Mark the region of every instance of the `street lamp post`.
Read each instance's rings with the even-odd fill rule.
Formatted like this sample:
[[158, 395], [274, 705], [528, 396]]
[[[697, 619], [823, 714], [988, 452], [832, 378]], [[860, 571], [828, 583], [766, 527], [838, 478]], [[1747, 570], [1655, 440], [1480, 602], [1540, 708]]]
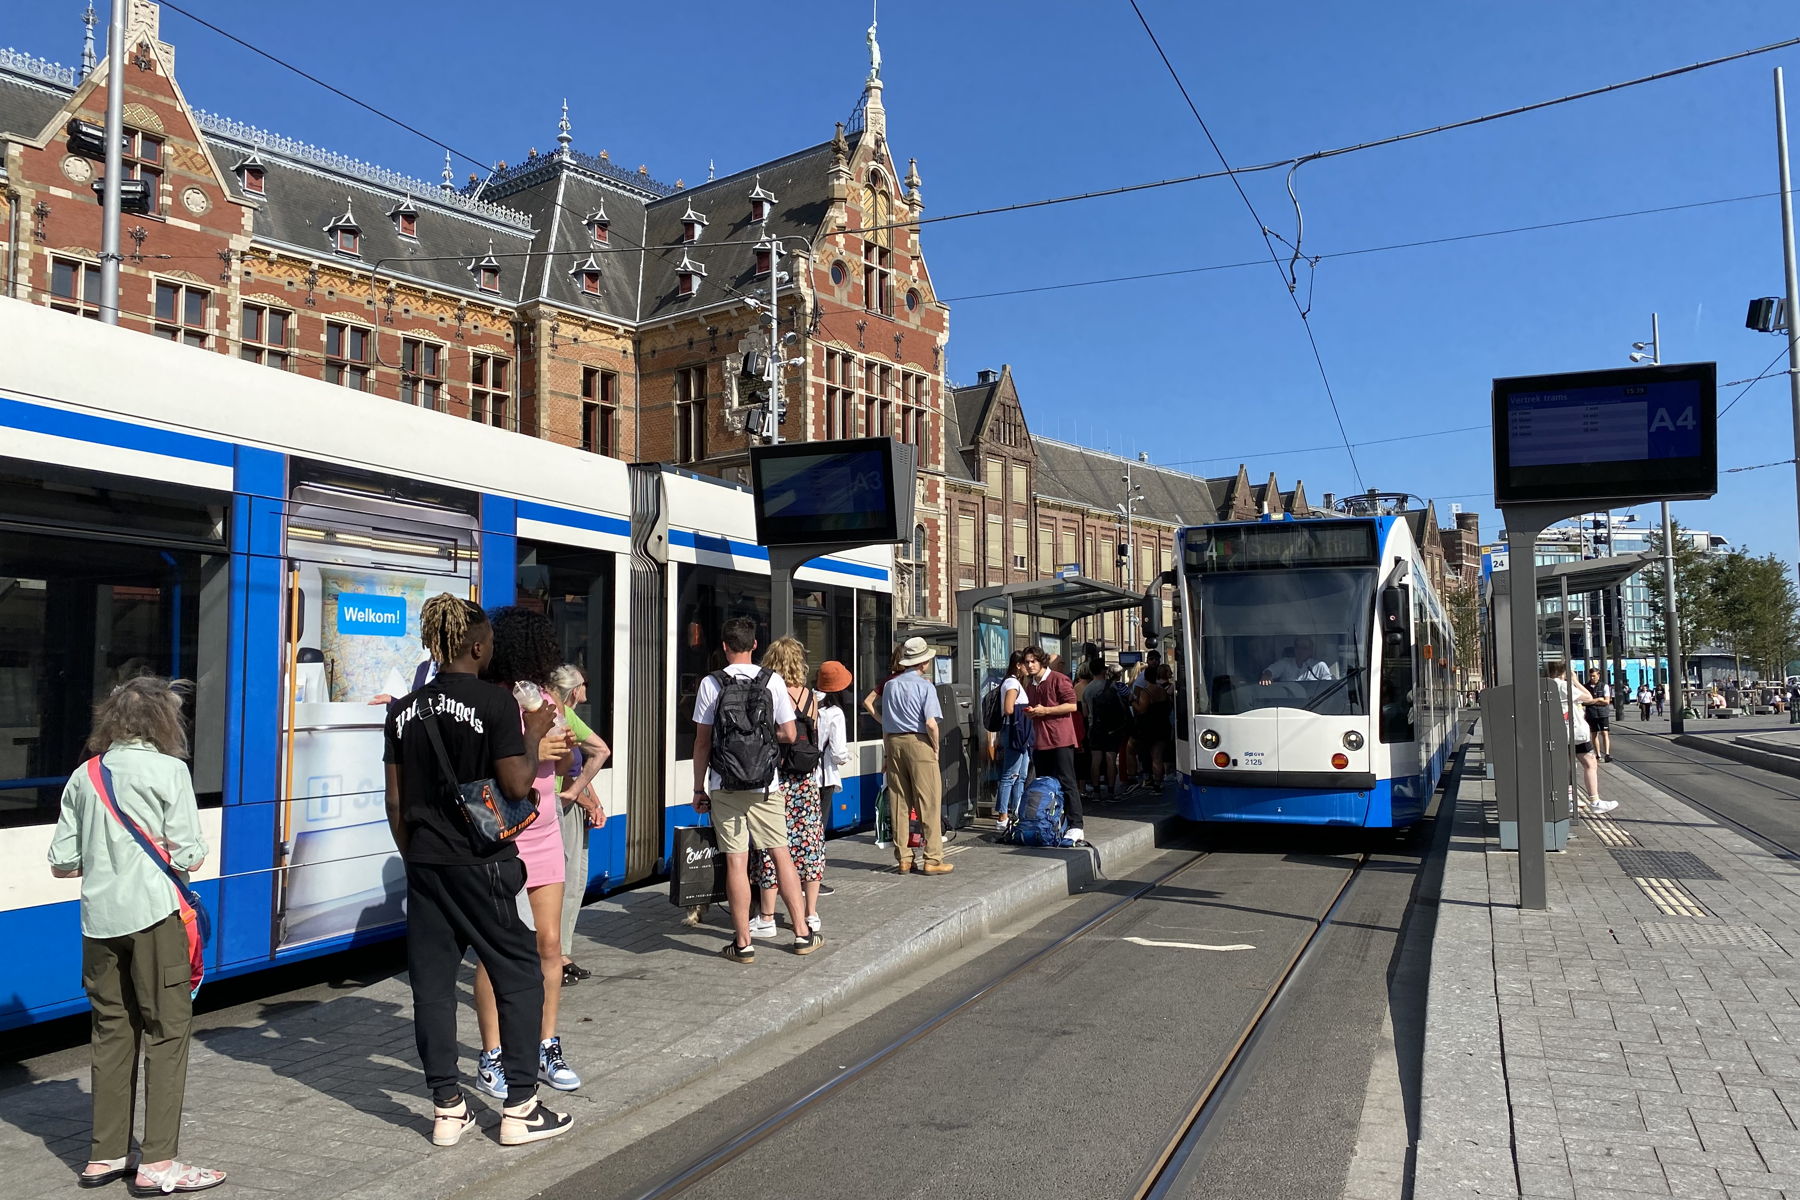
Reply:
[[[1670, 708], [1671, 733], [1681, 734], [1685, 728], [1685, 668], [1682, 662], [1679, 636], [1672, 518], [1669, 502], [1663, 501], [1660, 506], [1663, 547], [1663, 575], [1665, 642], [1668, 678], [1666, 684]], [[1632, 362], [1660, 365], [1660, 344], [1659, 315], [1652, 313], [1652, 336], [1649, 343], [1634, 343], [1634, 352], [1629, 356]]]
[[1782, 68], [1774, 69], [1774, 84], [1778, 149], [1780, 206], [1783, 236], [1790, 396], [1795, 450], [1796, 502], [1800, 509], [1800, 275], [1797, 271], [1791, 175], [1789, 161], [1784, 82]]

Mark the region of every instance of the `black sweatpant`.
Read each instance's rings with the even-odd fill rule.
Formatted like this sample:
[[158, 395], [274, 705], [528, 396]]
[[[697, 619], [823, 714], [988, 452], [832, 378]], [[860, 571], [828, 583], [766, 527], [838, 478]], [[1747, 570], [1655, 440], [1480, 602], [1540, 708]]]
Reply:
[[519, 913], [519, 897], [525, 885], [525, 867], [513, 857], [481, 864], [459, 865], [407, 863], [408, 905], [407, 953], [417, 1047], [434, 1103], [451, 1102], [459, 1093], [457, 1017], [457, 975], [462, 955], [472, 946], [486, 968], [496, 996], [509, 1106], [523, 1103], [535, 1096], [538, 1070], [537, 1047], [544, 999], [542, 975], [535, 934]]
[[1063, 793], [1066, 822], [1070, 827], [1083, 828], [1083, 821], [1080, 788], [1075, 775], [1075, 747], [1058, 747], [1033, 751], [1032, 761], [1035, 774], [1040, 777], [1054, 777], [1059, 780]]

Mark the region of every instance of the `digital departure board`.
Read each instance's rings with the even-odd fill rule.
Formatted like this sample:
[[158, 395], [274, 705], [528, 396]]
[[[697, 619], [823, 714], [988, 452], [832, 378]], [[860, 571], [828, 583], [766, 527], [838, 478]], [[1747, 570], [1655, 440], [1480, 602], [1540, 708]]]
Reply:
[[886, 438], [864, 438], [829, 442], [788, 443], [752, 449], [750, 458], [758, 543], [767, 546], [891, 543], [909, 539], [912, 532], [912, 498], [916, 471], [913, 447]]
[[1276, 521], [1208, 527], [1188, 531], [1184, 545], [1184, 565], [1190, 573], [1229, 572], [1316, 567], [1367, 566], [1378, 562], [1374, 523], [1367, 519], [1350, 521], [1304, 520]]
[[1708, 498], [1716, 492], [1716, 367], [1711, 362], [1499, 379], [1493, 385], [1495, 504], [1561, 501], [1623, 502]]

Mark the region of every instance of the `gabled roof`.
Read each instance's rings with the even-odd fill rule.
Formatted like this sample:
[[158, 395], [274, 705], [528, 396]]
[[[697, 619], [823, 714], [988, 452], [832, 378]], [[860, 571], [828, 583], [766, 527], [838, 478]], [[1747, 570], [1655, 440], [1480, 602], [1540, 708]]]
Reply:
[[966, 386], [954, 387], [951, 392], [951, 405], [946, 407], [954, 409], [959, 435], [949, 442], [951, 450], [961, 450], [973, 444], [979, 433], [983, 416], [1000, 390], [1002, 375], [996, 374], [994, 378]]
[[1047, 499], [1070, 501], [1094, 509], [1113, 511], [1124, 500], [1125, 486], [1122, 478], [1128, 465], [1133, 484], [1142, 489], [1145, 498], [1134, 507], [1136, 517], [1168, 524], [1200, 524], [1211, 520], [1218, 506], [1209, 481], [1193, 475], [1038, 436], [1033, 439], [1037, 448], [1036, 491]]
[[0, 49], [0, 132], [36, 139], [75, 90], [75, 70], [42, 60], [36, 60], [15, 51]]

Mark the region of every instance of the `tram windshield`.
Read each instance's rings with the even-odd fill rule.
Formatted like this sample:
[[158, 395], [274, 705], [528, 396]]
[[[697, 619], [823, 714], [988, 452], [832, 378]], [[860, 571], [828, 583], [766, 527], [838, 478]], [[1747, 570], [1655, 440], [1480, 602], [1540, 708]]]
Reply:
[[1368, 712], [1370, 646], [1376, 578], [1374, 570], [1321, 568], [1277, 571], [1201, 573], [1190, 576], [1192, 630], [1197, 648], [1196, 712], [1228, 715], [1279, 707], [1336, 715], [1364, 715]]

